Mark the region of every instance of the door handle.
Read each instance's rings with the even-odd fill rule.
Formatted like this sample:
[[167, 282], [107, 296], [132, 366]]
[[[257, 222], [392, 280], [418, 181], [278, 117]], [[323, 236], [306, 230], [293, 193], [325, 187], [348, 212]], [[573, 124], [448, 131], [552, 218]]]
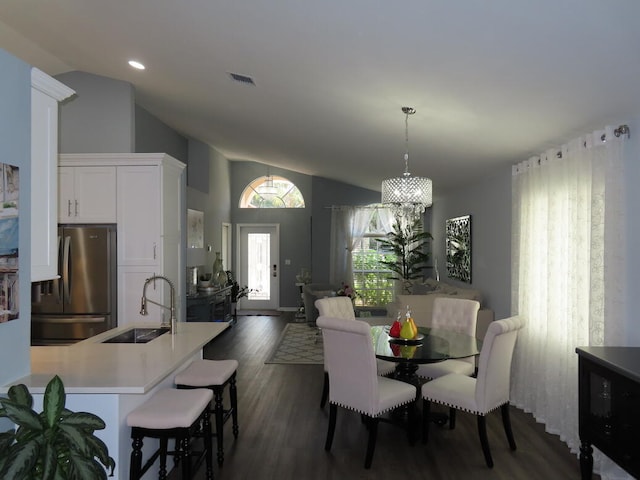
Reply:
[[274, 278], [277, 277], [277, 265], [275, 264], [273, 264], [272, 271], [272, 275]]

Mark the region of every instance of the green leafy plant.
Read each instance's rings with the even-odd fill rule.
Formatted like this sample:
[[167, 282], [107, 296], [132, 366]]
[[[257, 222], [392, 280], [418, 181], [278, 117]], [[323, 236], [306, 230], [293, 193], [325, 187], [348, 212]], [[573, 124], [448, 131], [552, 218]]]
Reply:
[[82, 412], [73, 412], [65, 408], [66, 397], [62, 380], [56, 375], [47, 385], [44, 396], [42, 413], [36, 413], [33, 409], [33, 398], [24, 384], [14, 385], [8, 390], [8, 398], [0, 398], [0, 417], [6, 417], [18, 426], [17, 430], [10, 430], [0, 434], [0, 478], [16, 480], [24, 479], [51, 480], [74, 479], [107, 479], [106, 468], [110, 469], [112, 476], [115, 466], [115, 460], [108, 455], [108, 447], [92, 432], [106, 428], [104, 421], [94, 414]]
[[429, 241], [434, 237], [428, 232], [422, 231], [420, 218], [413, 221], [413, 222], [405, 224], [396, 221], [394, 225], [393, 231], [389, 232], [386, 239], [379, 239], [382, 250], [395, 254], [395, 260], [390, 261], [384, 260], [380, 262], [395, 274], [389, 278], [402, 281], [403, 293], [410, 293], [412, 281], [423, 276], [423, 269], [428, 266], [430, 254], [424, 251]]

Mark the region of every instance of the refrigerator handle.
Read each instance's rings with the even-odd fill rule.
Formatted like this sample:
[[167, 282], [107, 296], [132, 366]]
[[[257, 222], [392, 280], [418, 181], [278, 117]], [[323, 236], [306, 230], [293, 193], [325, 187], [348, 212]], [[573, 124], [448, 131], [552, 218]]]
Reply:
[[67, 235], [64, 240], [63, 265], [63, 271], [62, 275], [63, 283], [63, 299], [64, 303], [70, 303], [70, 286], [71, 282], [70, 273], [70, 258], [71, 238]]
[[56, 303], [60, 303], [62, 300], [62, 282], [60, 281], [62, 273], [62, 239], [61, 235], [58, 235], [58, 246], [57, 244], [58, 252], [58, 278], [52, 280], [52, 292], [55, 296]]

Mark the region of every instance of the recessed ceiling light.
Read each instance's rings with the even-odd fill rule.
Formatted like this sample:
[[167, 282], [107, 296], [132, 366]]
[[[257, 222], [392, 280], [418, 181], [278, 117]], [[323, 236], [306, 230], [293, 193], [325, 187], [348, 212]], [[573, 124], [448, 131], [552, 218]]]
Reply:
[[132, 67], [140, 70], [144, 70], [145, 68], [145, 66], [141, 63], [137, 61], [133, 60], [131, 60], [127, 63]]

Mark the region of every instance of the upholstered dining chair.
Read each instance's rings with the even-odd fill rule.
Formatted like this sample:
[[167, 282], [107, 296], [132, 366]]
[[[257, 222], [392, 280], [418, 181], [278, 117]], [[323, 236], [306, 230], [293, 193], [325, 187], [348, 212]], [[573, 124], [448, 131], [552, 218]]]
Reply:
[[[443, 297], [434, 298], [431, 328], [445, 329], [471, 336], [476, 336], [477, 316], [480, 304], [474, 300]], [[420, 377], [430, 380], [451, 373], [455, 373], [472, 376], [475, 372], [476, 362], [475, 356], [466, 358], [445, 360], [441, 362], [420, 365], [415, 373]]]
[[322, 330], [324, 344], [325, 362], [328, 370], [330, 386], [329, 393], [330, 412], [328, 430], [325, 445], [325, 451], [331, 450], [335, 429], [338, 406], [355, 411], [361, 414], [369, 433], [364, 465], [367, 469], [371, 467], [377, 436], [377, 428], [380, 421], [393, 421], [381, 415], [404, 405], [408, 405], [408, 420], [406, 424], [410, 444], [414, 441], [416, 410], [416, 387], [410, 384], [378, 375], [376, 365], [370, 324], [356, 319], [348, 320], [324, 316], [319, 316], [316, 323]]
[[477, 419], [479, 437], [487, 466], [493, 468], [493, 463], [486, 431], [486, 415], [497, 408], [501, 409], [503, 425], [510, 448], [515, 452], [516, 446], [511, 427], [509, 412], [509, 397], [511, 364], [518, 331], [524, 324], [523, 319], [517, 315], [509, 318], [492, 322], [487, 331], [480, 355], [477, 376], [473, 378], [466, 375], [454, 373], [443, 376], [426, 383], [422, 386], [423, 408], [423, 444], [428, 442], [431, 403], [434, 402], [475, 414]]
[[[343, 296], [320, 298], [315, 301], [315, 306], [318, 310], [320, 316], [324, 316], [352, 320], [356, 318], [351, 298]], [[378, 359], [376, 359], [378, 375], [387, 376], [394, 372], [396, 363]], [[325, 358], [324, 379], [320, 408], [324, 408], [328, 397], [329, 387], [329, 381]]]

